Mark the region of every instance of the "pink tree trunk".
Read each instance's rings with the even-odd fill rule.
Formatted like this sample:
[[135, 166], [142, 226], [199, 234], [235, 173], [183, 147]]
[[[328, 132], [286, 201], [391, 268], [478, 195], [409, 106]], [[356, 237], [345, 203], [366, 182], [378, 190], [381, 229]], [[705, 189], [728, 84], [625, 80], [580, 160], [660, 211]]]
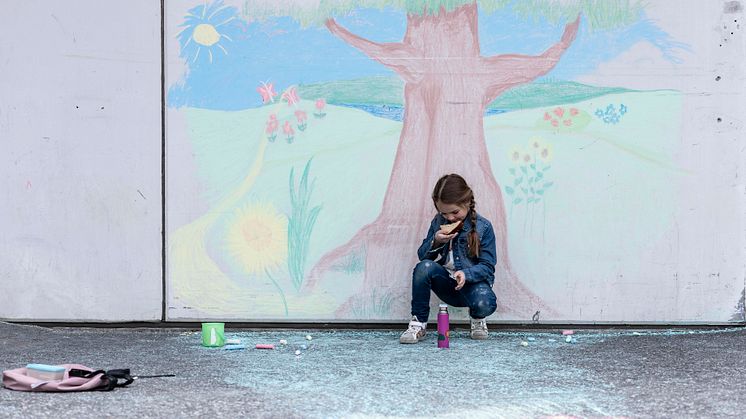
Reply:
[[[447, 12], [442, 9], [438, 15], [409, 15], [405, 37], [402, 43], [378, 44], [354, 35], [331, 20], [326, 23], [330, 31], [374, 59], [394, 70], [405, 82], [405, 111], [399, 145], [381, 212], [374, 222], [364, 227], [345, 245], [326, 254], [311, 271], [305, 286], [312, 289], [327, 271], [353, 252], [365, 253], [365, 277], [359, 298], [368, 298], [385, 290], [396, 298], [393, 315], [408, 315], [412, 269], [417, 260], [416, 251], [435, 212], [430, 196], [432, 187], [441, 174], [460, 173], [475, 191], [477, 211], [492, 221], [496, 233], [498, 258], [495, 287], [498, 298], [498, 313], [528, 318], [538, 310], [551, 315], [553, 311], [521, 283], [512, 271], [508, 253], [506, 219], [501, 190], [494, 177], [484, 138], [483, 117], [486, 106], [507, 89], [530, 81], [552, 69], [576, 35], [579, 19], [567, 26], [561, 41], [539, 56], [505, 55], [481, 58], [478, 39], [476, 3]], [[336, 312], [341, 318], [349, 314], [350, 301]]]

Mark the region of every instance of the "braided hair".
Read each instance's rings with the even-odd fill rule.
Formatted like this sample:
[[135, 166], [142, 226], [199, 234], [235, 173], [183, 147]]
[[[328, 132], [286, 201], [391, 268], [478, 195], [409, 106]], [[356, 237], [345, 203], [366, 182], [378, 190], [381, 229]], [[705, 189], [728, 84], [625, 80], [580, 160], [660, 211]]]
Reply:
[[475, 200], [473, 192], [464, 179], [464, 178], [457, 174], [449, 174], [442, 176], [436, 183], [432, 195], [433, 203], [437, 206], [438, 201], [445, 204], [463, 206], [469, 208], [469, 214], [472, 225], [472, 228], [467, 237], [468, 251], [470, 257], [478, 257], [480, 252], [480, 247], [479, 238], [476, 227], [477, 215], [475, 208]]

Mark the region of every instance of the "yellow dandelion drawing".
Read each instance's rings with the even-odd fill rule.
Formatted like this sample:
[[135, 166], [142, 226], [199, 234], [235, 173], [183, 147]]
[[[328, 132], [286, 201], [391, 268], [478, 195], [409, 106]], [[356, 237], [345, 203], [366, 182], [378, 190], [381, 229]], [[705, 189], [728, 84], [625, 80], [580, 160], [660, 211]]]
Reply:
[[512, 163], [518, 163], [520, 160], [523, 153], [522, 149], [514, 146], [511, 150], [509, 154], [509, 158]]
[[547, 143], [545, 143], [540, 149], [538, 153], [538, 155], [539, 159], [545, 163], [549, 163], [552, 160], [553, 156], [553, 148], [551, 144]]
[[539, 152], [545, 144], [545, 141], [540, 137], [533, 137], [529, 139], [529, 148], [535, 152]]
[[226, 238], [226, 249], [230, 255], [236, 259], [248, 274], [263, 272], [267, 269], [276, 268], [287, 259], [287, 219], [285, 215], [278, 213], [271, 204], [252, 204], [236, 210], [233, 218], [229, 225], [229, 231]]

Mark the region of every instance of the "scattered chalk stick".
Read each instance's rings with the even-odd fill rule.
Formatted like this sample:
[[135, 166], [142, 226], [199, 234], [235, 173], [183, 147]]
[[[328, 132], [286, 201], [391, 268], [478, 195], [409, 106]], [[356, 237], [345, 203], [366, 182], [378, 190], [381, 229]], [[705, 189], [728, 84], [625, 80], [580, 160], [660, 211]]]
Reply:
[[226, 350], [237, 350], [246, 349], [246, 347], [245, 345], [237, 344], [232, 344], [230, 345], [225, 345], [224, 348]]
[[571, 336], [567, 336], [565, 340], [567, 343], [571, 343], [572, 342], [572, 338]]
[[282, 339], [278, 342], [282, 345], [286, 345], [287, 344], [287, 340], [283, 339]]
[[306, 339], [310, 341], [311, 339], [312, 341], [312, 337], [309, 333], [309, 335], [306, 335]]
[[562, 333], [562, 335], [573, 335], [574, 333], [574, 331], [572, 330], [563, 330]]
[[523, 346], [528, 346], [528, 342], [524, 341], [522, 341], [521, 344]]
[[256, 344], [256, 349], [273, 349], [276, 347], [272, 344]]
[[230, 339], [226, 339], [225, 344], [228, 345], [236, 345], [241, 343], [240, 339], [234, 338], [228, 338]]
[[296, 350], [295, 353], [296, 356], [300, 356], [301, 355], [301, 351], [300, 350]]

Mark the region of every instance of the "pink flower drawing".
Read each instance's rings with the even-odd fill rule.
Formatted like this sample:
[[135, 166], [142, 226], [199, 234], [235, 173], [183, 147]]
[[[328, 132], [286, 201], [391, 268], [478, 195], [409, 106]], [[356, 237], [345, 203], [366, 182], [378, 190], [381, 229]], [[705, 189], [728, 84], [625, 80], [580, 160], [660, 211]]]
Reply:
[[306, 129], [307, 125], [307, 116], [306, 112], [300, 109], [299, 109], [295, 111], [295, 115], [297, 119], [297, 126], [300, 131], [304, 131]]
[[274, 90], [273, 83], [268, 83], [262, 82], [262, 86], [257, 87], [257, 92], [259, 92], [262, 98], [263, 104], [269, 103], [270, 102], [274, 102], [274, 97], [278, 95]]
[[288, 143], [292, 143], [294, 139], [294, 136], [295, 132], [291, 125], [289, 121], [285, 121], [282, 127], [283, 132], [286, 136], [286, 139]]
[[298, 103], [300, 99], [297, 93], [297, 89], [295, 87], [291, 87], [282, 94], [282, 99], [287, 101], [287, 102], [289, 106], [293, 106]]
[[315, 110], [314, 115], [317, 118], [322, 118], [327, 114], [323, 111], [326, 105], [325, 99], [321, 98], [318, 98], [315, 103], [316, 112]]
[[266, 127], [265, 131], [267, 135], [268, 140], [272, 143], [275, 139], [277, 134], [276, 133], [279, 127], [279, 122], [277, 119], [275, 114], [271, 114], [268, 119], [266, 123]]

